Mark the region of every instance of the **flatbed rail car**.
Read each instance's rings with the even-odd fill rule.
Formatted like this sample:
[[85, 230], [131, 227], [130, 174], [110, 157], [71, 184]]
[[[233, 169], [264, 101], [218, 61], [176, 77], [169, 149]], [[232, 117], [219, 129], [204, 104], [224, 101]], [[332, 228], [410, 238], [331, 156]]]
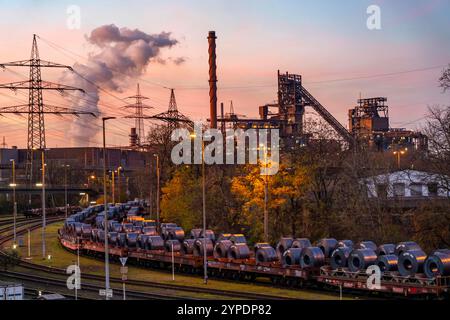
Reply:
[[341, 268], [334, 270], [328, 266], [324, 266], [320, 268], [320, 273], [316, 278], [317, 281], [326, 285], [344, 289], [352, 289], [408, 296], [434, 296], [439, 297], [450, 293], [450, 277], [446, 277], [438, 276], [431, 279], [419, 274], [413, 277], [408, 277], [400, 276], [398, 272], [385, 272], [381, 274], [380, 284], [378, 288], [372, 286], [369, 289], [368, 282], [369, 276], [364, 269], [358, 272], [352, 272], [345, 268]]
[[[448, 296], [450, 292], [450, 277], [437, 277], [430, 279], [423, 277], [419, 274], [413, 277], [401, 277], [395, 272], [382, 273], [380, 289], [374, 288], [370, 289], [367, 285], [368, 276], [365, 270], [358, 272], [351, 272], [344, 268], [334, 270], [328, 266], [315, 269], [303, 269], [298, 266], [285, 267], [278, 263], [256, 263], [253, 258], [242, 260], [233, 260], [225, 258], [216, 259], [208, 256], [208, 271], [211, 276], [240, 280], [252, 281], [259, 277], [267, 277], [274, 285], [283, 285], [297, 287], [312, 285], [330, 287], [337, 289], [363, 291], [399, 296], [432, 297], [439, 297]], [[172, 254], [163, 250], [147, 250], [136, 248], [130, 249], [121, 247], [109, 246], [109, 252], [113, 260], [126, 255], [131, 263], [152, 267], [165, 268], [172, 265]], [[104, 254], [104, 246], [100, 243], [83, 240], [78, 244], [76, 239], [70, 236], [60, 234], [60, 242], [66, 248], [73, 251], [79, 250], [89, 255], [100, 256]], [[181, 272], [190, 273], [201, 272], [203, 265], [203, 257], [191, 255], [186, 255], [176, 252], [173, 257], [175, 268]]]

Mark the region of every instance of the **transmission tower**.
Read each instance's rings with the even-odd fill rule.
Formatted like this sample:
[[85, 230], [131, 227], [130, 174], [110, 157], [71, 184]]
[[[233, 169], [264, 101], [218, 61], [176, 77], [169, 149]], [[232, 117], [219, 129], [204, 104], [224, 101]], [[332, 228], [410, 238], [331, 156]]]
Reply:
[[26, 175], [31, 186], [33, 171], [33, 150], [39, 149], [43, 150], [46, 148], [45, 133], [44, 115], [49, 114], [60, 115], [69, 114], [77, 116], [81, 114], [89, 114], [95, 116], [95, 114], [71, 109], [43, 104], [43, 90], [55, 90], [61, 93], [65, 91], [79, 91], [84, 93], [84, 90], [73, 87], [41, 80], [41, 68], [64, 68], [73, 71], [72, 67], [39, 59], [39, 53], [36, 38], [34, 34], [30, 59], [10, 62], [0, 64], [0, 68], [4, 69], [11, 66], [24, 67], [29, 67], [29, 80], [9, 83], [4, 84], [0, 84], [0, 89], [10, 89], [14, 91], [21, 89], [29, 90], [29, 99], [28, 104], [12, 106], [0, 108], [0, 114], [28, 114], [27, 160], [26, 167]]
[[180, 123], [185, 123], [189, 125], [192, 125], [192, 121], [187, 117], [180, 112], [178, 110], [175, 96], [174, 91], [174, 89], [171, 89], [170, 101], [169, 104], [168, 111], [152, 116], [151, 118], [156, 119], [162, 120], [168, 123], [169, 128], [172, 129], [178, 128], [180, 127]]
[[135, 103], [124, 106], [123, 108], [130, 109], [134, 109], [135, 111], [133, 115], [124, 116], [127, 118], [135, 118], [135, 126], [137, 133], [137, 145], [140, 146], [143, 144], [145, 137], [144, 126], [143, 122], [144, 116], [143, 109], [152, 109], [153, 107], [143, 104], [142, 100], [150, 99], [140, 94], [140, 87], [137, 83], [137, 91], [136, 95], [125, 98], [128, 99], [135, 99]]

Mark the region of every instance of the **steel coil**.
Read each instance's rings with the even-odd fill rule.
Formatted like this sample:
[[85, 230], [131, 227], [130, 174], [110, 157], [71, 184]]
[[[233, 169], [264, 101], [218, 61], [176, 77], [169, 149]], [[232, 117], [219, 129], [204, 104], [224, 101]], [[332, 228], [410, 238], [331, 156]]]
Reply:
[[91, 240], [95, 242], [97, 242], [98, 233], [98, 229], [94, 228], [96, 229], [92, 229], [91, 234]]
[[173, 252], [177, 252], [181, 251], [181, 245], [180, 241], [179, 241], [175, 239], [170, 239], [165, 241], [165, 250], [168, 252], [172, 252], [173, 249]]
[[305, 248], [310, 247], [312, 246], [310, 240], [306, 238], [296, 238], [292, 243], [291, 249], [292, 248]]
[[161, 236], [149, 236], [147, 241], [149, 250], [160, 250], [164, 249], [164, 241]]
[[419, 245], [415, 242], [411, 241], [406, 241], [408, 242], [401, 242], [396, 245], [395, 252], [396, 255], [400, 256], [403, 252], [413, 250], [422, 250]]
[[426, 259], [424, 266], [424, 272], [428, 278], [433, 278], [437, 276], [450, 276], [450, 250], [437, 250], [431, 255]]
[[330, 263], [331, 267], [334, 269], [343, 268], [347, 267], [348, 263], [348, 260], [353, 249], [350, 247], [337, 247], [333, 252], [331, 256]]
[[156, 227], [152, 226], [147, 226], [142, 228], [142, 233], [149, 236], [153, 236], [158, 235], [157, 232]]
[[292, 244], [294, 239], [289, 237], [282, 237], [279, 241], [276, 247], [277, 254], [280, 260], [282, 257], [284, 252], [290, 248], [291, 248]]
[[105, 233], [103, 229], [98, 229], [97, 236], [97, 242], [102, 243], [106, 242], [105, 241]]
[[340, 240], [338, 243], [338, 247], [344, 247], [353, 248], [354, 244], [352, 240]]
[[214, 252], [213, 254], [215, 258], [223, 258], [227, 257], [228, 251], [231, 246], [233, 243], [229, 240], [224, 239], [224, 240], [219, 241], [215, 244], [214, 248]]
[[361, 241], [356, 245], [355, 249], [370, 249], [374, 251], [376, 251], [378, 247], [377, 246], [373, 241]]
[[338, 242], [336, 239], [332, 238], [327, 238], [325, 239], [320, 239], [317, 244], [316, 246], [320, 248], [324, 254], [324, 255], [326, 258], [330, 257], [332, 253], [336, 248], [338, 244]]
[[120, 223], [116, 222], [117, 223], [112, 224], [111, 229], [111, 231], [117, 232], [119, 233], [123, 231], [122, 225]]
[[377, 255], [381, 256], [384, 255], [391, 255], [395, 254], [395, 244], [383, 244], [379, 246], [378, 247], [376, 251]]
[[144, 234], [140, 234], [138, 238], [138, 244], [139, 248], [146, 250], [148, 250], [148, 243], [149, 235]]
[[77, 236], [81, 236], [82, 234], [82, 229], [83, 223], [79, 222], [77, 222], [73, 224], [74, 229], [76, 237]]
[[133, 232], [133, 224], [131, 223], [125, 223], [122, 225], [122, 229], [124, 233]]
[[184, 241], [185, 235], [185, 234], [184, 230], [180, 227], [174, 227], [176, 228], [171, 228], [167, 230], [167, 238], [170, 240], [178, 240], [180, 243]]
[[130, 232], [126, 234], [127, 246], [131, 248], [133, 248], [137, 246], [137, 242], [139, 234], [140, 233], [134, 232]]
[[350, 270], [350, 271], [355, 272], [365, 269], [371, 265], [375, 265], [377, 258], [377, 256], [374, 250], [370, 249], [354, 249], [351, 253], [349, 258], [348, 261], [348, 266]]
[[234, 244], [245, 244], [248, 242], [243, 234], [234, 234], [228, 239]]
[[222, 235], [221, 233], [217, 239], [217, 242], [224, 240], [229, 240], [232, 235], [231, 233], [222, 233]]
[[156, 222], [153, 220], [149, 220], [151, 221], [144, 221], [143, 223], [143, 227], [155, 227], [156, 229]]
[[214, 244], [212, 240], [208, 238], [197, 238], [194, 244], [194, 248], [193, 252], [194, 256], [203, 256], [204, 254], [204, 247], [206, 244], [206, 255], [209, 256], [213, 256]]
[[110, 244], [115, 245], [117, 244], [118, 233], [113, 231], [112, 231], [108, 233], [108, 240]]
[[303, 248], [302, 251], [300, 259], [300, 264], [302, 268], [306, 268], [319, 267], [324, 265], [325, 261], [325, 256], [321, 248], [317, 247], [310, 247], [308, 248]]
[[256, 252], [259, 248], [266, 247], [270, 247], [272, 246], [268, 243], [263, 242], [259, 243], [256, 243], [253, 248], [254, 249], [254, 253], [256, 253]]
[[201, 233], [202, 229], [197, 228], [195, 229], [191, 229], [190, 234], [190, 239], [195, 239], [199, 238]]
[[300, 260], [303, 249], [304, 248], [291, 248], [284, 251], [282, 258], [282, 262], [283, 266], [300, 265]]
[[92, 228], [90, 224], [82, 224], [81, 228], [81, 232], [84, 237], [89, 236], [89, 238], [92, 232]]
[[270, 246], [262, 246], [258, 247], [255, 253], [255, 258], [258, 263], [264, 263], [277, 261], [278, 259], [277, 253], [273, 247], [269, 245]]
[[188, 254], [193, 254], [194, 247], [195, 241], [195, 239], [187, 239], [183, 241], [181, 250], [183, 254], [187, 255]]
[[426, 253], [419, 249], [414, 250], [404, 251], [398, 256], [398, 270], [401, 276], [413, 276], [417, 273], [422, 273], [425, 260], [427, 258]]
[[376, 264], [380, 269], [383, 272], [393, 271], [397, 271], [398, 269], [398, 258], [399, 257], [394, 254], [387, 254], [383, 255], [379, 255], [377, 259]]
[[230, 246], [230, 247], [228, 251], [227, 257], [234, 260], [237, 259], [248, 259], [250, 256], [250, 250], [246, 243], [235, 243]]
[[[125, 233], [118, 233], [117, 244], [117, 246], [124, 247], [126, 246], [126, 242], [127, 234]], [[100, 236], [100, 233], [99, 234]]]
[[206, 236], [204, 236], [203, 230], [201, 231], [199, 239], [200, 238], [205, 238], [210, 239], [213, 243], [215, 240], [215, 234], [213, 230], [211, 230], [207, 229], [205, 233]]
[[132, 232], [141, 233], [142, 233], [142, 228], [143, 227], [134, 225], [132, 228]]

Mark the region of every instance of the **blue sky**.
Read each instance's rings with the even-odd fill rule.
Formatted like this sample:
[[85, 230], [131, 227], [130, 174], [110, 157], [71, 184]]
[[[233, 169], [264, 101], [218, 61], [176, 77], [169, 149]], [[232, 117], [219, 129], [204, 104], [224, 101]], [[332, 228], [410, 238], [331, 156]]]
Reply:
[[[180, 110], [196, 119], [204, 119], [208, 116], [207, 65], [207, 32], [214, 29], [217, 33], [219, 100], [227, 105], [232, 99], [238, 113], [256, 116], [258, 106], [271, 101], [276, 98], [276, 70], [302, 74], [306, 88], [343, 124], [347, 124], [347, 109], [355, 104], [357, 97], [386, 96], [390, 105], [391, 125], [419, 128], [428, 104], [447, 104], [450, 96], [441, 93], [436, 83], [442, 68], [395, 75], [348, 81], [329, 81], [442, 66], [450, 62], [450, 0], [406, 0], [286, 1], [236, 1], [74, 1], [0, 1], [0, 44], [0, 62], [22, 59], [29, 57], [32, 33], [36, 33], [46, 39], [82, 56], [86, 56], [94, 50], [84, 39], [96, 27], [112, 23], [120, 27], [137, 28], [148, 33], [170, 32], [180, 42], [176, 46], [161, 53], [163, 57], [186, 57], [186, 62], [182, 66], [151, 64], [141, 79], [132, 79], [117, 95], [126, 96], [133, 92], [137, 81], [141, 82], [142, 91], [150, 98], [157, 111], [162, 111], [167, 107], [169, 92], [157, 84], [175, 88]], [[72, 65], [76, 60], [40, 42], [41, 58]], [[366, 8], [373, 3], [381, 7], [381, 30], [368, 30], [366, 26]], [[67, 6], [77, 4], [81, 10], [81, 30], [66, 29]], [[59, 123], [50, 118], [47, 122], [50, 144], [61, 145], [65, 142], [60, 136], [67, 123]], [[0, 119], [1, 126], [19, 131], [26, 129], [26, 120]], [[10, 144], [25, 145], [25, 130], [23, 138], [15, 134], [6, 137]], [[118, 145], [127, 143], [126, 128], [114, 133]], [[10, 92], [0, 91], [0, 102], [4, 105], [18, 103], [7, 96]], [[121, 106], [119, 102], [108, 96], [102, 96], [100, 100], [112, 108]], [[15, 81], [14, 75], [7, 71], [0, 74], [0, 82]], [[45, 75], [51, 81], [59, 80], [57, 73], [50, 72]], [[27, 70], [16, 70], [26, 75]]]

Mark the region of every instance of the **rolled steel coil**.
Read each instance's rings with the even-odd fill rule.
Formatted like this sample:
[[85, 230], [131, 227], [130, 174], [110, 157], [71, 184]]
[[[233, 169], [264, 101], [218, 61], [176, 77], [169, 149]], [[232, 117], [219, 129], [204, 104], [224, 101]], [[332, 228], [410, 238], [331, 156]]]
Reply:
[[98, 229], [94, 228], [93, 230], [92, 228], [91, 235], [91, 239], [92, 241], [97, 242]]
[[145, 250], [148, 250], [148, 240], [150, 236], [151, 235], [144, 234], [140, 234], [138, 238], [138, 247]]
[[309, 239], [305, 238], [296, 238], [292, 243], [292, 244], [291, 248], [304, 248], [311, 247], [312, 245]]
[[354, 244], [352, 240], [340, 240], [338, 243], [338, 247], [344, 247], [353, 248]]
[[133, 221], [133, 225], [141, 228], [143, 227], [143, 221]]
[[182, 246], [182, 250], [181, 248], [182, 253], [186, 255], [187, 254], [193, 254], [194, 249], [195, 239], [187, 239], [183, 241]]
[[220, 234], [216, 241], [218, 242], [222, 240], [229, 240], [232, 235], [231, 233], [224, 233]]
[[92, 231], [92, 226], [89, 224], [82, 224], [81, 228], [81, 232], [83, 236], [90, 236]]
[[331, 256], [330, 263], [331, 267], [334, 269], [343, 268], [347, 267], [348, 263], [348, 260], [353, 249], [350, 247], [337, 247], [333, 252]]
[[73, 224], [74, 229], [76, 237], [77, 236], [81, 236], [82, 234], [82, 229], [83, 223], [79, 222], [77, 222]]
[[377, 246], [373, 241], [361, 241], [356, 245], [355, 249], [370, 249], [374, 251], [376, 251], [378, 247]]
[[254, 248], [254, 252], [256, 255], [256, 251], [260, 248], [265, 247], [270, 247], [272, 246], [268, 243], [256, 243], [253, 248]]
[[243, 234], [234, 234], [228, 239], [234, 244], [245, 244], [248, 242]]
[[437, 252], [446, 253], [450, 253], [450, 249], [436, 249], [433, 253], [433, 254]]
[[255, 254], [255, 258], [258, 263], [263, 263], [274, 262], [278, 260], [278, 258], [277, 254], [275, 250], [272, 246], [268, 245], [270, 246], [261, 246], [256, 250]]
[[199, 238], [201, 233], [202, 229], [198, 228], [194, 229], [191, 229], [190, 234], [190, 239], [195, 239]]
[[394, 254], [387, 254], [383, 255], [379, 255], [376, 262], [376, 265], [380, 268], [381, 272], [396, 271], [398, 270], [398, 258], [399, 257]]
[[415, 242], [411, 241], [406, 241], [408, 242], [401, 242], [396, 245], [395, 250], [395, 254], [399, 256], [404, 252], [406, 251], [415, 250], [422, 250], [419, 245]]
[[147, 241], [149, 250], [160, 250], [164, 249], [164, 241], [161, 236], [149, 236]]
[[231, 246], [233, 243], [229, 240], [224, 239], [224, 240], [219, 241], [215, 244], [214, 248], [214, 252], [213, 254], [215, 258], [226, 258], [228, 254], [228, 251]]
[[294, 239], [290, 237], [282, 237], [279, 241], [276, 247], [277, 254], [280, 260], [282, 257], [284, 252], [290, 248], [291, 248], [292, 244]]
[[215, 234], [213, 230], [211, 230], [207, 229], [204, 236], [203, 230], [201, 231], [199, 239], [201, 238], [205, 238], [210, 239], [213, 243], [215, 240]]
[[160, 226], [161, 230], [164, 230], [166, 228], [170, 228], [177, 227], [177, 224], [175, 223], [161, 223]]
[[282, 258], [282, 262], [283, 266], [301, 265], [300, 264], [300, 260], [303, 249], [304, 248], [291, 248], [284, 251]]
[[422, 273], [424, 265], [427, 256], [420, 248], [415, 250], [403, 251], [398, 257], [398, 270], [401, 276], [413, 276], [417, 273]]
[[105, 241], [105, 233], [103, 229], [98, 229], [97, 236], [97, 237], [96, 241], [100, 243], [104, 243]]
[[383, 244], [379, 246], [378, 247], [376, 251], [377, 255], [381, 256], [384, 255], [391, 255], [395, 254], [395, 244]]
[[154, 221], [144, 221], [143, 223], [143, 227], [155, 227], [156, 229], [156, 222]]
[[118, 232], [122, 232], [123, 230], [122, 226], [121, 224], [116, 222], [116, 223], [113, 224], [111, 230], [111, 231]]
[[140, 233], [134, 232], [130, 232], [126, 234], [127, 246], [131, 248], [133, 248], [137, 246], [137, 242], [139, 234]]
[[113, 231], [112, 231], [108, 233], [108, 240], [110, 244], [115, 245], [117, 244], [118, 233]]
[[181, 245], [180, 241], [179, 241], [175, 239], [170, 239], [165, 241], [165, 250], [168, 252], [172, 252], [172, 248], [174, 252], [178, 252], [181, 251]]
[[133, 232], [133, 224], [131, 223], [126, 223], [122, 225], [122, 228], [123, 232], [127, 233], [129, 232]]
[[125, 233], [118, 233], [117, 244], [117, 246], [121, 247], [125, 247], [126, 246], [127, 238], [127, 234]]
[[424, 272], [428, 278], [433, 278], [437, 276], [450, 276], [450, 250], [446, 250], [437, 250], [425, 260], [424, 268]]
[[248, 259], [250, 256], [250, 250], [246, 243], [235, 243], [230, 246], [230, 247], [228, 251], [227, 257], [234, 260], [239, 259]]
[[149, 236], [153, 236], [157, 235], [157, 232], [156, 227], [152, 226], [146, 226], [142, 228], [142, 233]]
[[375, 265], [377, 258], [377, 256], [374, 250], [370, 249], [354, 249], [350, 254], [348, 261], [348, 266], [350, 271], [352, 272], [356, 272], [365, 269], [371, 265]]
[[180, 227], [174, 227], [176, 228], [171, 228], [167, 230], [167, 238], [170, 240], [177, 240], [181, 243], [183, 242], [185, 237], [185, 233], [183, 229]]
[[317, 244], [316, 246], [320, 248], [324, 254], [324, 255], [326, 258], [330, 257], [332, 253], [336, 248], [338, 244], [338, 242], [336, 239], [332, 238], [327, 238], [325, 239], [320, 239]]
[[303, 268], [307, 268], [320, 267], [324, 265], [325, 261], [325, 256], [321, 248], [317, 247], [309, 247], [307, 248], [303, 248], [302, 251], [300, 258], [300, 266]]
[[142, 228], [143, 227], [134, 225], [132, 228], [132, 232], [141, 233], [142, 233]]
[[194, 244], [194, 250], [193, 252], [194, 256], [203, 256], [204, 254], [204, 247], [206, 244], [206, 255], [209, 256], [213, 256], [214, 244], [212, 240], [208, 238], [197, 238]]

